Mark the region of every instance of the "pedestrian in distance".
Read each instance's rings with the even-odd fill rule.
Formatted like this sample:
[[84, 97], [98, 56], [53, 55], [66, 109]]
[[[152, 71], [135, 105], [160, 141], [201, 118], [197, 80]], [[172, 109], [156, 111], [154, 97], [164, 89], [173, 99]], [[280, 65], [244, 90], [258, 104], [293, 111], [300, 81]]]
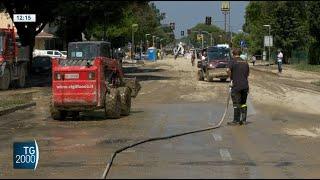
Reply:
[[254, 66], [255, 66], [256, 58], [254, 54], [251, 59], [251, 61], [253, 65]]
[[280, 73], [282, 73], [282, 69], [283, 55], [282, 51], [281, 51], [279, 48], [277, 57], [278, 71]]
[[207, 53], [205, 49], [204, 51], [203, 49], [201, 59], [203, 61], [205, 61], [207, 57]]
[[192, 66], [194, 66], [195, 56], [195, 52], [193, 50], [191, 53], [191, 62]]
[[241, 53], [240, 49], [234, 49], [232, 53], [233, 53], [233, 61], [230, 62], [228, 66], [227, 71], [228, 75], [231, 80], [231, 96], [233, 103], [234, 113], [234, 117], [232, 122], [228, 122], [228, 125], [235, 125], [239, 124], [241, 125], [245, 123], [246, 122], [247, 110], [247, 106], [246, 104], [247, 98], [249, 91], [249, 84], [248, 80], [249, 72], [249, 66], [247, 62], [243, 59], [239, 58]]

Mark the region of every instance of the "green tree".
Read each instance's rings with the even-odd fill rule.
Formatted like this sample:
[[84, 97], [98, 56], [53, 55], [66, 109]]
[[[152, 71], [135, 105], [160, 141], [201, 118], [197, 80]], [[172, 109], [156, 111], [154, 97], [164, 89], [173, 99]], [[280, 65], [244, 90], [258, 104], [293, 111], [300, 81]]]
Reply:
[[238, 33], [233, 36], [232, 41], [233, 47], [237, 48], [241, 48], [240, 45], [240, 41], [243, 40], [246, 42], [246, 46], [248, 47], [252, 47], [251, 46], [249, 38], [249, 35], [245, 33], [241, 32], [242, 33]]
[[249, 50], [252, 53], [261, 53], [263, 49], [263, 36], [268, 34], [268, 28], [263, 26], [267, 24], [271, 25], [271, 34], [274, 38], [274, 46], [273, 50], [280, 48], [284, 51], [284, 58], [286, 63], [290, 57], [293, 50], [297, 50], [304, 49], [308, 46], [309, 38], [307, 25], [306, 6], [304, 1], [260, 1], [258, 2], [250, 2], [246, 8], [245, 19], [245, 23], [243, 27], [244, 31], [249, 34], [250, 47]]
[[310, 34], [313, 38], [310, 46], [309, 53], [309, 64], [315, 65], [320, 64], [320, 19], [319, 15], [320, 11], [320, 2], [318, 1], [311, 1], [307, 2], [307, 11], [309, 30]]
[[[199, 32], [202, 31], [206, 31], [210, 34], [212, 34], [212, 36], [214, 44], [218, 44], [223, 43], [227, 40], [224, 39], [225, 35], [225, 31], [220, 28], [214, 25], [207, 25], [203, 23], [198, 23], [198, 24], [191, 28], [191, 35], [188, 35], [189, 40], [190, 38], [190, 42], [193, 46], [197, 47], [201, 47], [202, 46], [202, 42], [197, 40], [197, 34], [201, 33]], [[208, 46], [210, 45], [211, 37], [207, 33], [203, 33], [205, 44], [204, 42], [204, 46]]]
[[[164, 14], [157, 10], [154, 4], [146, 2], [132, 2], [122, 9], [122, 11], [118, 13], [116, 18], [114, 18], [119, 20], [108, 24], [106, 30], [107, 37], [111, 41], [113, 45], [117, 47], [124, 46], [126, 43], [131, 41], [132, 31], [131, 24], [139, 24], [138, 30], [135, 34], [135, 44], [139, 44], [141, 41], [145, 43], [145, 34], [150, 34], [155, 35], [164, 39], [162, 43], [170, 42], [171, 40], [169, 33], [169, 31], [173, 31], [165, 27], [162, 27], [160, 21], [164, 18]], [[85, 30], [89, 37], [93, 37], [96, 39], [101, 39], [103, 36], [103, 23], [97, 21], [95, 22], [91, 21], [92, 25], [87, 27]]]

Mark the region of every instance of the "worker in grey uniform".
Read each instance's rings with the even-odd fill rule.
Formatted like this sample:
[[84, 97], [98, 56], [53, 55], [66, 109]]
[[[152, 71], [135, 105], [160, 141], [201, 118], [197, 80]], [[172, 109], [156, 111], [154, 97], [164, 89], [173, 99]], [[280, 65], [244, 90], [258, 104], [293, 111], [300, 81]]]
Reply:
[[249, 72], [249, 67], [248, 63], [244, 60], [239, 57], [241, 53], [240, 49], [234, 49], [232, 53], [233, 53], [233, 61], [230, 62], [228, 66], [228, 70], [227, 71], [232, 83], [231, 88], [231, 96], [233, 103], [234, 113], [234, 117], [232, 122], [228, 122], [229, 125], [235, 125], [239, 124], [241, 125], [246, 122], [247, 111], [247, 107], [246, 103], [249, 90], [249, 84], [248, 80]]

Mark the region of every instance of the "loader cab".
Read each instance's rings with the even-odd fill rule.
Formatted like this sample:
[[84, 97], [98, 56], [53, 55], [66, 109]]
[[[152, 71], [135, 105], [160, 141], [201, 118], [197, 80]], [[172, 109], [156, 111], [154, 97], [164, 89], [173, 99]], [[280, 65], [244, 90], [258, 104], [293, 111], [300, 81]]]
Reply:
[[86, 60], [91, 61], [95, 59], [97, 57], [101, 57], [112, 58], [112, 54], [111, 45], [109, 42], [99, 41], [95, 41], [97, 42], [74, 42], [70, 43], [69, 42], [67, 59], [76, 60]]

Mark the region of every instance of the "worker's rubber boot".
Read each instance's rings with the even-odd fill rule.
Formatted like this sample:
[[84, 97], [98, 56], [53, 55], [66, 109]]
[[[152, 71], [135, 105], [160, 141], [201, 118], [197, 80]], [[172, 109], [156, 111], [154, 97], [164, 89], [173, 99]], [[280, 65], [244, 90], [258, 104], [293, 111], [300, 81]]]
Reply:
[[245, 104], [241, 105], [240, 112], [241, 110], [241, 115], [240, 124], [243, 125], [241, 124], [246, 124], [247, 110], [247, 106], [248, 105]]
[[239, 107], [234, 107], [234, 118], [232, 122], [229, 122], [226, 124], [231, 125], [238, 125], [240, 120], [240, 112], [241, 114], [240, 109]]

